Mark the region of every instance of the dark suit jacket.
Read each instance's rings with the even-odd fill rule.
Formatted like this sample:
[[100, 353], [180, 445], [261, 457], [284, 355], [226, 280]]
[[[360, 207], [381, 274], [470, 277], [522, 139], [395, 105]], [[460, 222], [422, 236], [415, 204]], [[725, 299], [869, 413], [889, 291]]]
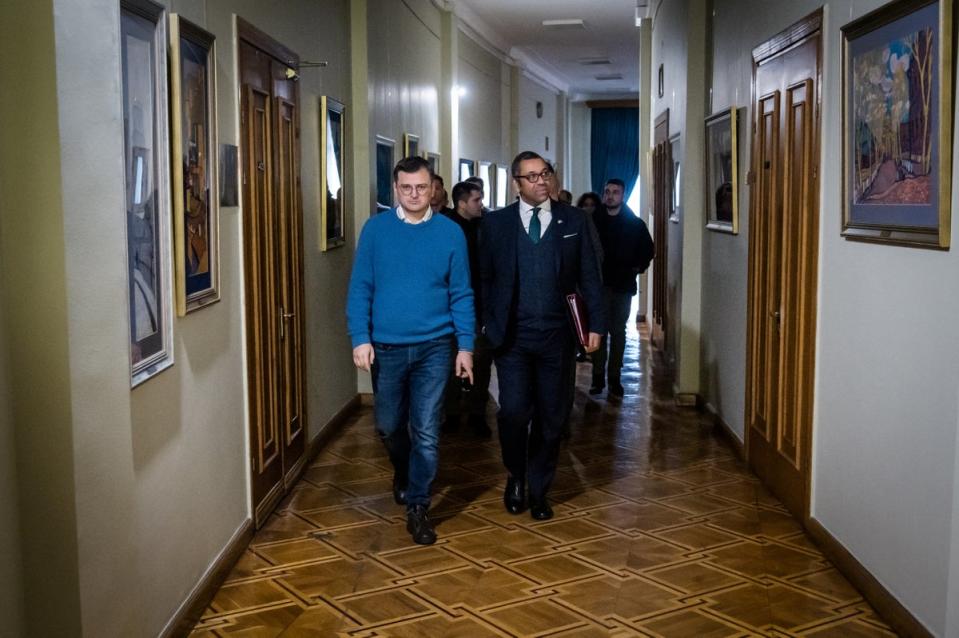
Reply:
[[[493, 349], [502, 346], [515, 328], [515, 313], [518, 283], [517, 268], [517, 239], [522, 228], [518, 201], [505, 208], [490, 212], [482, 218], [480, 238], [480, 268], [483, 305], [483, 329]], [[606, 322], [602, 299], [602, 284], [586, 216], [580, 209], [552, 200], [551, 205], [552, 220], [549, 229], [554, 234], [556, 250], [555, 263], [560, 289], [565, 294], [580, 292], [589, 314], [589, 331], [605, 335]]]

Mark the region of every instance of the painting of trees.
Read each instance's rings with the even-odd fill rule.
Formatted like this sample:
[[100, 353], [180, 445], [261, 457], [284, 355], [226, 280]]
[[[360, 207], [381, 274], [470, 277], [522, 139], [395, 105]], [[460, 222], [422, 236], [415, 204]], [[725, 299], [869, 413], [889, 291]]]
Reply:
[[854, 151], [854, 202], [859, 203], [928, 203], [930, 195], [929, 177], [932, 161], [931, 126], [932, 91], [933, 30], [926, 28], [855, 56], [852, 61], [853, 81]]

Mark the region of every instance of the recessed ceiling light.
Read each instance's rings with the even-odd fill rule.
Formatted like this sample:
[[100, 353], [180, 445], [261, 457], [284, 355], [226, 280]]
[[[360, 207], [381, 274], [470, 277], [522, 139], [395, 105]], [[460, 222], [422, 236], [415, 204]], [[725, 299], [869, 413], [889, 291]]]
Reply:
[[613, 74], [609, 74], [597, 75], [596, 74], [595, 79], [599, 81], [609, 81], [622, 80], [624, 75], [617, 73]]
[[581, 58], [577, 60], [579, 64], [586, 66], [592, 66], [607, 65], [611, 64], [611, 60], [608, 58]]
[[585, 29], [585, 24], [583, 19], [554, 19], [550, 20], [542, 20], [542, 26], [548, 30], [581, 30]]

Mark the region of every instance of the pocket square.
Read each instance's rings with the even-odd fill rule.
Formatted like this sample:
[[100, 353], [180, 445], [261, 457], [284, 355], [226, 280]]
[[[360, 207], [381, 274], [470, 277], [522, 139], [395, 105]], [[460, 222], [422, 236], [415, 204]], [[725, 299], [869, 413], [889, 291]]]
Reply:
[[573, 234], [568, 234], [563, 236], [564, 240], [566, 238], [574, 237], [578, 235], [578, 233], [571, 233]]

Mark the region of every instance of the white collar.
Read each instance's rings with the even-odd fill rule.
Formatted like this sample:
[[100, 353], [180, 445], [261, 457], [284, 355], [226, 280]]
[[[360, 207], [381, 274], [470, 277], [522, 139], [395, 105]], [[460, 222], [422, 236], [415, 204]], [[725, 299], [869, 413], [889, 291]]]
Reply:
[[411, 221], [407, 216], [401, 205], [397, 205], [396, 212], [398, 217], [402, 222], [413, 225], [429, 221], [433, 215], [433, 211], [431, 207], [428, 207], [422, 219], [418, 222]]
[[522, 214], [532, 214], [531, 212], [533, 208], [538, 208], [542, 212], [551, 213], [551, 201], [549, 198], [537, 206], [531, 205], [521, 198], [519, 200], [519, 212]]

